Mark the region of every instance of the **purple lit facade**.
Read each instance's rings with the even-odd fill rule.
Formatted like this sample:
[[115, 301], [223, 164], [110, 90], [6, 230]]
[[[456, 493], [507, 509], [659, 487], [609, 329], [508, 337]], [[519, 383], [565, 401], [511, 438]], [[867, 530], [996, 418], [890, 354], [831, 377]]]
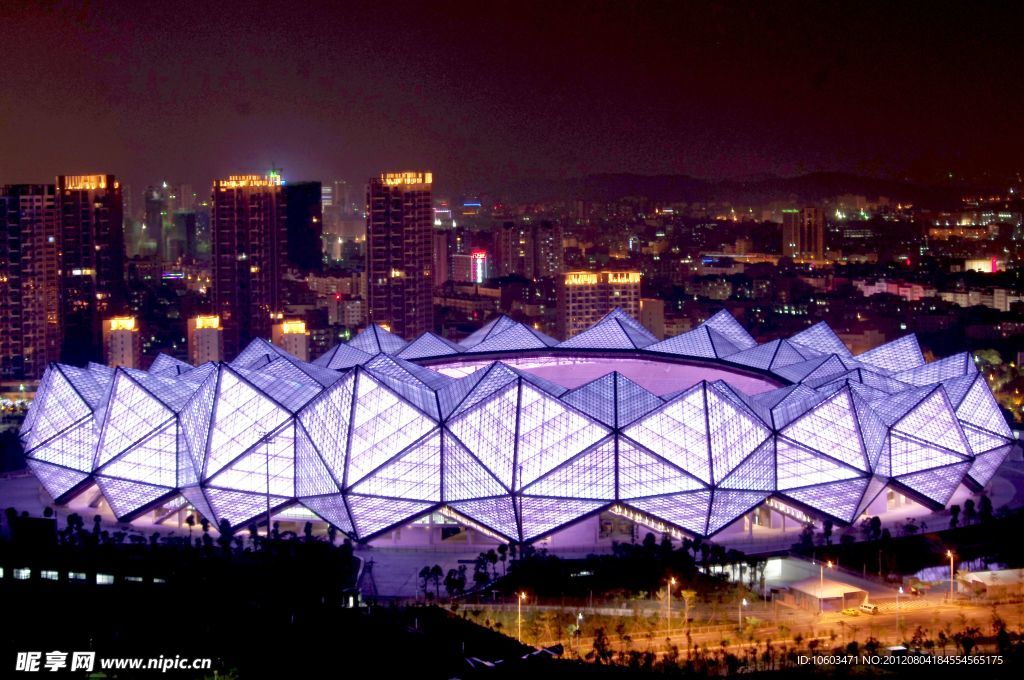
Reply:
[[55, 365], [48, 369], [21, 432], [32, 471], [57, 502], [65, 502], [95, 483], [118, 518], [129, 521], [157, 507], [170, 512], [190, 504], [209, 519], [242, 526], [297, 503], [356, 539], [370, 539], [436, 511], [511, 541], [532, 541], [612, 507], [693, 535], [711, 536], [770, 499], [840, 523], [853, 523], [889, 487], [935, 509], [945, 506], [961, 483], [975, 490], [985, 486], [1014, 446], [1013, 436], [969, 353], [926, 363], [914, 336], [907, 336], [854, 357], [823, 322], [790, 337], [759, 345], [731, 316], [722, 311], [694, 330], [660, 342], [637, 322], [617, 309], [591, 328], [562, 343], [502, 316], [458, 344], [427, 332], [410, 342], [375, 326], [309, 364], [257, 339], [230, 362], [193, 367], [162, 355], [148, 371]]

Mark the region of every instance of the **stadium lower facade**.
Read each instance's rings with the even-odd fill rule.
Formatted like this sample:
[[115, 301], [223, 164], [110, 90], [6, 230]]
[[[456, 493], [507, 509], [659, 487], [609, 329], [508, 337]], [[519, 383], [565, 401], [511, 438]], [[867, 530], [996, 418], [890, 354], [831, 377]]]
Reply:
[[192, 366], [161, 355], [148, 371], [53, 365], [47, 370], [21, 431], [30, 469], [57, 503], [64, 503], [97, 486], [113, 514], [122, 522], [195, 510], [215, 523], [244, 527], [291, 508], [304, 508], [357, 540], [374, 539], [423, 517], [440, 515], [500, 540], [533, 541], [607, 511], [680, 535], [712, 536], [761, 507], [781, 509], [791, 516], [855, 523], [887, 489], [934, 509], [943, 508], [961, 485], [977, 492], [989, 482], [1014, 445], [1013, 435], [969, 353], [927, 362], [911, 334], [854, 357], [830, 328], [821, 322], [787, 339], [758, 344], [727, 312], [720, 312], [692, 331], [661, 341], [618, 309], [593, 327], [562, 343], [502, 316], [458, 344], [429, 333], [408, 342], [375, 325], [309, 364], [264, 341], [255, 341], [231, 362]]

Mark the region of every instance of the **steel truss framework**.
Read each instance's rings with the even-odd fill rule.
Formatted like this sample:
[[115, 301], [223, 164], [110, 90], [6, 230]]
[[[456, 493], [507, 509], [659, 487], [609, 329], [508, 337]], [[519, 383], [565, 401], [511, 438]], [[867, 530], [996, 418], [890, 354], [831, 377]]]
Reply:
[[[619, 309], [563, 344], [505, 317], [496, 319], [458, 345], [429, 333], [409, 342], [375, 326], [309, 364], [259, 339], [232, 361], [195, 367], [161, 355], [148, 371], [52, 365], [44, 376], [21, 432], [30, 468], [57, 502], [64, 502], [95, 482], [120, 520], [130, 520], [153, 508], [180, 508], [186, 501], [208, 518], [242, 526], [296, 502], [353, 537], [366, 540], [439, 508], [514, 541], [531, 541], [611, 506], [626, 506], [694, 535], [711, 536], [770, 497], [842, 523], [854, 522], [885, 487], [894, 487], [935, 509], [945, 505], [961, 482], [977, 490], [987, 483], [1013, 447], [1013, 437], [982, 375], [966, 352], [926, 364], [914, 335], [906, 336], [854, 357], [823, 322], [790, 338], [759, 344], [729, 315], [721, 311], [694, 330], [660, 342]], [[426, 367], [449, 360], [588, 353], [698, 363], [774, 378], [781, 387], [754, 396], [741, 393], [723, 381], [704, 382], [658, 397], [615, 371], [572, 390], [496, 361], [459, 380]]]

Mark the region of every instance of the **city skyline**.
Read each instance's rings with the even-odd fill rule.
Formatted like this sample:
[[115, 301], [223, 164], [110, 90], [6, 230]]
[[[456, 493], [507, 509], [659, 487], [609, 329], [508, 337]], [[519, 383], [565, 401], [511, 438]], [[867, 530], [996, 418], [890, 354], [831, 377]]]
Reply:
[[[998, 74], [1020, 70], [1009, 8], [989, 7], [984, 13], [952, 5], [904, 5], [897, 9], [804, 3], [745, 7], [711, 3], [533, 5], [513, 14], [505, 7], [450, 3], [428, 9], [400, 2], [372, 9], [314, 4], [291, 8], [285, 13], [235, 12], [227, 5], [162, 12], [156, 5], [21, 7], [0, 10], [11, 37], [11, 85], [0, 97], [0, 142], [7, 151], [0, 183], [38, 183], [57, 173], [111, 172], [136, 194], [161, 178], [203, 187], [219, 176], [280, 166], [296, 179], [356, 179], [372, 176], [382, 167], [432, 167], [441, 191], [494, 192], [527, 177], [562, 179], [597, 173], [679, 174], [715, 178], [828, 171], [924, 180], [946, 177], [1006, 177], [1018, 171], [1022, 142], [1011, 126], [1024, 105], [1019, 89], [1000, 85]], [[74, 122], [87, 115], [91, 131], [83, 137]]]

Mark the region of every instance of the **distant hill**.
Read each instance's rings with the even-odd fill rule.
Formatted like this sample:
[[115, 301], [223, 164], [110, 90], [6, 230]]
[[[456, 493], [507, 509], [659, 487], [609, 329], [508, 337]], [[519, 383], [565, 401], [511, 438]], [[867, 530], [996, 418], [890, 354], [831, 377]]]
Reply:
[[962, 189], [928, 187], [906, 182], [866, 177], [836, 172], [820, 172], [794, 177], [766, 176], [742, 179], [708, 180], [679, 175], [598, 174], [567, 180], [530, 179], [513, 184], [507, 191], [516, 202], [526, 202], [565, 199], [578, 199], [597, 202], [611, 202], [627, 197], [644, 197], [655, 202], [726, 202], [742, 205], [761, 204], [774, 201], [812, 202], [844, 194], [864, 195], [872, 199], [886, 195], [890, 200], [937, 207], [956, 205]]

